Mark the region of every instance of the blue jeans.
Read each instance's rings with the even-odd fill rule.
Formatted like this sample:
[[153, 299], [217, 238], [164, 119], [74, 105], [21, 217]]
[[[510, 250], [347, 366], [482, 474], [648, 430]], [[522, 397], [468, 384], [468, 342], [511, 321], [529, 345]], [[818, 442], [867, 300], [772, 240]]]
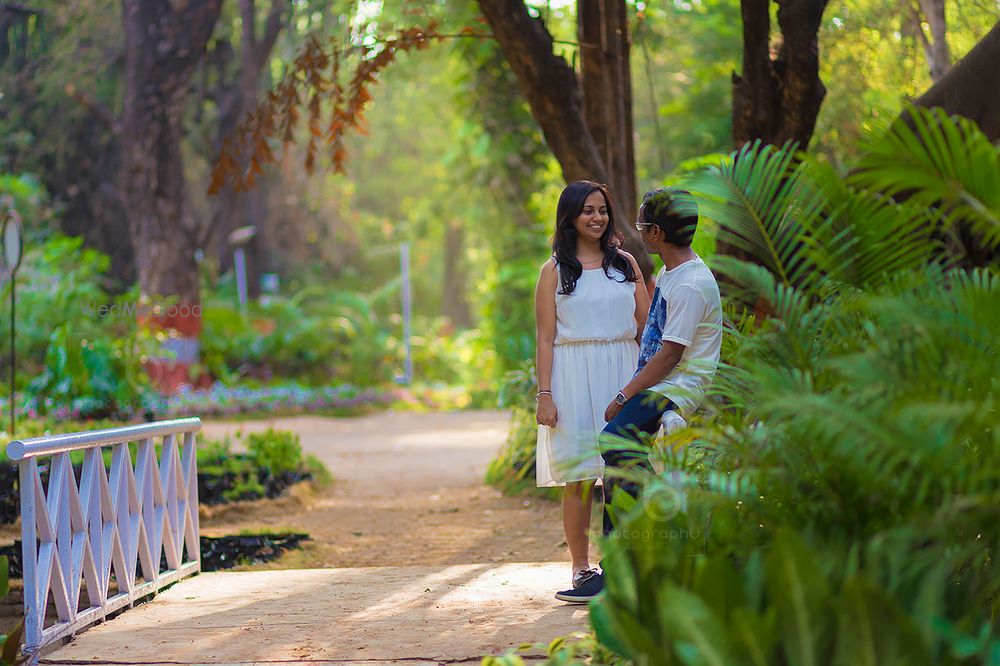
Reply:
[[[653, 435], [658, 431], [663, 414], [669, 410], [676, 410], [677, 406], [665, 396], [648, 390], [636, 395], [627, 402], [619, 413], [604, 429], [599, 438], [602, 455], [607, 471], [629, 468], [647, 470], [650, 474], [654, 473], [646, 451], [643, 434]], [[610, 513], [612, 494], [618, 487], [637, 499], [640, 488], [638, 482], [620, 478], [611, 478], [606, 472], [603, 482], [604, 503], [603, 516], [603, 535], [608, 536], [613, 529]], [[635, 449], [622, 448], [623, 444], [635, 444]]]

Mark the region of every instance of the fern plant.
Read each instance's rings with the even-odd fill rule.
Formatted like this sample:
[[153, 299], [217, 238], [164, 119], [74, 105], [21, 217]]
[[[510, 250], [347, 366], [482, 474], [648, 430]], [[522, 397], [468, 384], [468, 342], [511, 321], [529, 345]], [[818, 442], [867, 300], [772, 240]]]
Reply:
[[[718, 258], [713, 267], [728, 279], [733, 325], [705, 417], [665, 446], [664, 473], [648, 485], [639, 501], [621, 496], [617, 532], [605, 542], [607, 595], [591, 606], [591, 619], [602, 643], [639, 664], [845, 664], [1000, 663], [1000, 577], [994, 555], [1000, 545], [1000, 350], [1000, 275], [994, 266], [965, 271], [967, 246], [949, 240], [959, 227], [972, 230], [990, 253], [1000, 244], [1000, 152], [970, 123], [933, 111], [912, 109], [912, 125], [899, 123], [868, 143], [869, 154], [846, 179], [793, 147], [749, 145], [719, 167], [696, 175], [687, 183], [718, 228], [719, 239], [757, 259]], [[678, 513], [677, 490], [683, 488], [683, 511]], [[751, 307], [767, 317], [740, 315]]]

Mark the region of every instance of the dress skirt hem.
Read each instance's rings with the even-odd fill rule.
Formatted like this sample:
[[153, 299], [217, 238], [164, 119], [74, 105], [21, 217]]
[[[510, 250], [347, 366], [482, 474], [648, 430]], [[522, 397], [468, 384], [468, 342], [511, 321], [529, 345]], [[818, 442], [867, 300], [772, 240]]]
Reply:
[[638, 357], [638, 346], [633, 338], [612, 340], [587, 340], [556, 344], [553, 352], [552, 396], [557, 412], [557, 423], [555, 428], [539, 425], [536, 452], [536, 486], [541, 487], [564, 486], [567, 482], [602, 479], [604, 470], [604, 464], [599, 452], [598, 437], [605, 426], [604, 413], [607, 406], [634, 374]]

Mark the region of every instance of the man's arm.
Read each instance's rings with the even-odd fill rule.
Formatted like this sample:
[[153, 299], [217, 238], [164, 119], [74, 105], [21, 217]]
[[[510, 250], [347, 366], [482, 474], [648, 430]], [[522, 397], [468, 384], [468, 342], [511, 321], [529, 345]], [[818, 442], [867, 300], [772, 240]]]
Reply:
[[[622, 390], [626, 399], [630, 399], [639, 393], [658, 383], [670, 374], [679, 362], [686, 348], [683, 344], [672, 341], [664, 341], [660, 350], [653, 355], [642, 369]], [[622, 407], [612, 400], [605, 410], [605, 419], [608, 423], [621, 411]]]
[[660, 350], [655, 353], [649, 360], [643, 368], [622, 390], [626, 398], [630, 399], [641, 392], [660, 382], [670, 374], [679, 362], [686, 348], [685, 346], [673, 341], [664, 341]]
[[[667, 299], [667, 309], [665, 326], [662, 332], [662, 346], [650, 359], [639, 373], [621, 390], [627, 400], [665, 379], [675, 368], [680, 361], [685, 350], [693, 342], [698, 327], [704, 318], [706, 303], [704, 295], [692, 285], [684, 284], [673, 289]], [[610, 422], [620, 411], [621, 407], [613, 400], [605, 412], [605, 419]]]

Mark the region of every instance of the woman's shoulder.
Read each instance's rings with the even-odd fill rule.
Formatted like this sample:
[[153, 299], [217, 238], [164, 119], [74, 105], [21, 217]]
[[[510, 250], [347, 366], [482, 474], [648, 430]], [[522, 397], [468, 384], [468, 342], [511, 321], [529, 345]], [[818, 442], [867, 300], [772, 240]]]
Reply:
[[542, 265], [540, 269], [540, 276], [548, 276], [556, 274], [557, 264], [555, 256], [550, 256]]

